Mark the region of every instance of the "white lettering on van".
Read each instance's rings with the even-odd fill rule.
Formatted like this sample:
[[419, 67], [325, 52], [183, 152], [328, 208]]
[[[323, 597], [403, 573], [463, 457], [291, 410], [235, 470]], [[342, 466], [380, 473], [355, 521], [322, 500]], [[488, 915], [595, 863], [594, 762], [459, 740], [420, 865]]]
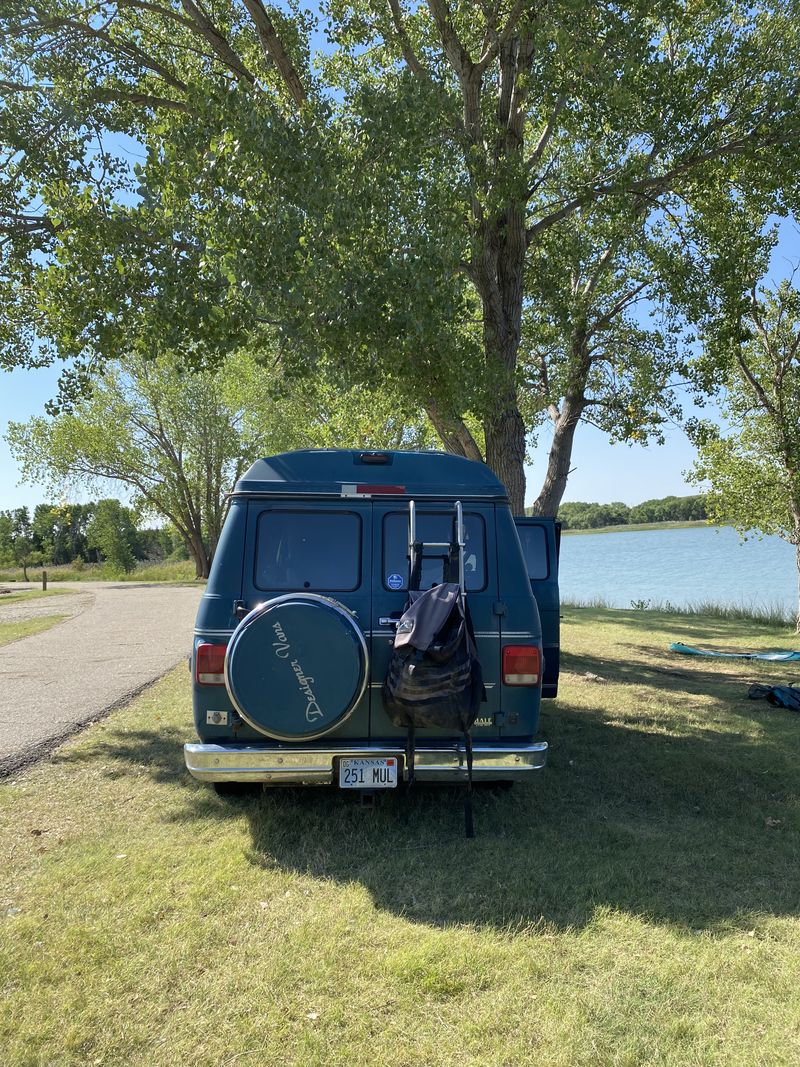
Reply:
[[287, 658], [290, 650], [290, 646], [280, 623], [276, 621], [272, 626], [273, 631], [278, 640], [272, 643], [276, 656], [283, 659]]
[[297, 660], [292, 660], [291, 665], [296, 675], [299, 687], [307, 700], [306, 717], [308, 722], [313, 723], [322, 717], [324, 713], [317, 702], [312, 686], [315, 678], [305, 675], [300, 664]]

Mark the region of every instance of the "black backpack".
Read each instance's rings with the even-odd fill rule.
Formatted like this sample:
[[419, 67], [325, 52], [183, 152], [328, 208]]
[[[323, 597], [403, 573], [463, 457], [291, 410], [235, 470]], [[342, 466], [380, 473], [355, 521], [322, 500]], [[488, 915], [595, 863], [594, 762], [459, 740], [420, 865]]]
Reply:
[[409, 785], [414, 781], [415, 732], [417, 728], [434, 728], [461, 733], [464, 738], [467, 759], [468, 785], [465, 807], [466, 836], [474, 837], [471, 799], [472, 785], [472, 742], [470, 732], [478, 713], [480, 702], [486, 698], [473, 630], [466, 598], [458, 584], [447, 582], [424, 591], [410, 590], [407, 605], [398, 625], [383, 691], [384, 703], [392, 723], [408, 730], [407, 759]]
[[764, 699], [773, 706], [800, 712], [800, 688], [791, 685], [781, 686], [770, 686], [753, 684], [748, 691], [748, 698], [753, 699]]

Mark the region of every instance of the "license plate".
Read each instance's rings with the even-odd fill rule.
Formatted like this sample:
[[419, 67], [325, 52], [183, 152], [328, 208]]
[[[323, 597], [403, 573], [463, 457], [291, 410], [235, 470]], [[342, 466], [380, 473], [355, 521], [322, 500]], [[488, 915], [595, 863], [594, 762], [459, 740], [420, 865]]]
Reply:
[[365, 789], [396, 788], [398, 780], [398, 759], [394, 757], [377, 758], [348, 757], [339, 759], [339, 788]]

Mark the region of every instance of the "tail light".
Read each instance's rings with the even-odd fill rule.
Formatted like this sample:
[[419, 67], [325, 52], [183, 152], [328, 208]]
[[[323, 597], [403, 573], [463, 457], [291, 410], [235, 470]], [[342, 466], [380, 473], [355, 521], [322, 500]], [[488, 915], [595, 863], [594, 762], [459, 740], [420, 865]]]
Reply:
[[224, 685], [224, 662], [227, 649], [227, 645], [205, 643], [197, 645], [195, 673], [197, 683], [204, 685]]
[[502, 676], [503, 684], [510, 686], [534, 686], [539, 684], [541, 668], [541, 657], [539, 648], [527, 646], [510, 646], [504, 646], [502, 662]]

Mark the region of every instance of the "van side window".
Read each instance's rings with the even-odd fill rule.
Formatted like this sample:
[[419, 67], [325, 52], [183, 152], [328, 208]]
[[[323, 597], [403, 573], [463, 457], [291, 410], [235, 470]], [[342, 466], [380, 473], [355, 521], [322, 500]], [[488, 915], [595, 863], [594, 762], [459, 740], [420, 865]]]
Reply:
[[[409, 575], [408, 542], [409, 521], [407, 512], [387, 514], [384, 518], [383, 561], [383, 582], [385, 588], [406, 589]], [[467, 513], [464, 517], [465, 541], [465, 583], [467, 591], [479, 591], [486, 587], [486, 561], [484, 520], [481, 516]], [[424, 542], [448, 542], [452, 538], [453, 512], [434, 513], [417, 510], [417, 540]], [[422, 566], [421, 589], [427, 589], [443, 581], [444, 563], [442, 556], [447, 554], [447, 549], [425, 549]], [[403, 585], [386, 584], [388, 576], [397, 574], [402, 577]]]
[[517, 527], [517, 529], [530, 580], [543, 580], [549, 578], [549, 565], [546, 532], [543, 526], [525, 524]]
[[258, 589], [297, 591], [309, 590], [346, 591], [359, 588], [361, 573], [361, 517], [352, 512], [267, 510], [261, 513], [258, 519], [255, 572], [255, 584]]

